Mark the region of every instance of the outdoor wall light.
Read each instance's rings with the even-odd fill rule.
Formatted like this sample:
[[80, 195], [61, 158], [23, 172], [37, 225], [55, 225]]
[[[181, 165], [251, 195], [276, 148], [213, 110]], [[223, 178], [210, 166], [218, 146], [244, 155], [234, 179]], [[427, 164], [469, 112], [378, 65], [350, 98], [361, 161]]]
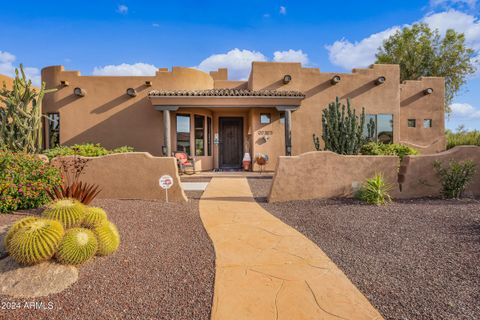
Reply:
[[86, 95], [86, 91], [83, 89], [79, 87], [76, 87], [74, 90], [74, 94], [79, 97], [84, 97]]
[[423, 91], [424, 95], [428, 95], [433, 93], [434, 92], [433, 88], [428, 88]]
[[283, 82], [284, 84], [288, 84], [292, 79], [292, 76], [287, 74], [287, 76], [286, 74], [283, 78]]
[[145, 81], [145, 85], [148, 86], [152, 86], [152, 82], [150, 81]]
[[65, 80], [62, 80], [60, 81], [62, 86], [69, 86], [69, 82]]
[[375, 81], [375, 85], [380, 85], [384, 83], [385, 83], [386, 79], [384, 76], [382, 76], [378, 77]]
[[339, 75], [335, 75], [331, 80], [332, 81], [330, 81], [332, 85], [335, 85], [341, 81], [341, 77]]
[[137, 93], [135, 89], [133, 88], [129, 88], [126, 90], [126, 94], [130, 96], [131, 97], [136, 97], [137, 95]]

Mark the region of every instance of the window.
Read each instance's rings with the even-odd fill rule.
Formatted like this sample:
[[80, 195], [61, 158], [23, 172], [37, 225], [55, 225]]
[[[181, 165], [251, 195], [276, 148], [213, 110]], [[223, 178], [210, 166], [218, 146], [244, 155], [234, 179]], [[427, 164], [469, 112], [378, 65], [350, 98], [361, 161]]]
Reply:
[[377, 117], [377, 139], [378, 141], [386, 144], [393, 143], [393, 115], [391, 114], [378, 114]]
[[414, 119], [408, 119], [408, 127], [412, 127], [412, 128], [416, 127], [416, 120]]
[[183, 151], [190, 155], [191, 155], [190, 144], [190, 115], [176, 114], [176, 128], [177, 150], [179, 151]]
[[197, 115], [194, 116], [195, 132], [195, 155], [198, 156], [204, 156], [205, 154], [205, 137], [204, 133], [205, 125], [205, 116]]
[[364, 136], [376, 141], [388, 144], [393, 142], [393, 114], [365, 114], [365, 122], [363, 132]]
[[47, 127], [47, 148], [53, 148], [60, 145], [60, 117], [59, 113], [47, 113], [47, 117], [46, 121]]
[[263, 124], [267, 124], [271, 123], [271, 115], [268, 113], [261, 113], [260, 116], [260, 123]]
[[432, 126], [432, 119], [424, 119], [424, 128], [431, 128]]
[[207, 117], [207, 155], [210, 156], [212, 155], [212, 146], [212, 119], [209, 117]]

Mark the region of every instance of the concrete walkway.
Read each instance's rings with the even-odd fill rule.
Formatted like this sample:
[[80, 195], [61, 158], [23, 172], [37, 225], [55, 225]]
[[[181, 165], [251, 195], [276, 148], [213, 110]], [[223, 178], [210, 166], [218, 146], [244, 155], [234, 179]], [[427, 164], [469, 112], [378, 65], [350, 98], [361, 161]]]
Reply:
[[200, 200], [200, 215], [207, 231], [213, 242], [216, 253], [216, 271], [214, 297], [211, 319], [217, 320], [293, 319], [297, 320], [308, 319], [382, 319], [380, 314], [325, 254], [321, 249], [296, 230], [277, 219], [255, 202], [246, 179], [240, 178], [213, 178]]

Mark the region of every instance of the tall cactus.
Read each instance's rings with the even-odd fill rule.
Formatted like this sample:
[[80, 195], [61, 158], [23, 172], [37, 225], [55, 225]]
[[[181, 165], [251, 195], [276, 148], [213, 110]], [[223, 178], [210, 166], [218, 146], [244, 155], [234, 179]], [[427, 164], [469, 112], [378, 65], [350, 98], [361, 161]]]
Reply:
[[[350, 100], [347, 98], [347, 106], [339, 102], [339, 98], [337, 96], [335, 102], [330, 103], [328, 107], [323, 110], [322, 119], [323, 132], [322, 136], [325, 146], [325, 150], [329, 150], [341, 154], [358, 154], [362, 146], [366, 141], [363, 132], [365, 121], [365, 112], [363, 107], [361, 114], [357, 115], [355, 109], [351, 107]], [[319, 145], [318, 137], [314, 136], [314, 144], [318, 151]]]
[[0, 148], [6, 148], [15, 152], [21, 152], [36, 153], [40, 151], [42, 146], [42, 140], [41, 105], [44, 94], [55, 91], [55, 89], [46, 91], [44, 82], [39, 90], [32, 87], [32, 82], [26, 76], [22, 64], [19, 69], [15, 70], [16, 75], [11, 90], [7, 89], [5, 82], [0, 90]]

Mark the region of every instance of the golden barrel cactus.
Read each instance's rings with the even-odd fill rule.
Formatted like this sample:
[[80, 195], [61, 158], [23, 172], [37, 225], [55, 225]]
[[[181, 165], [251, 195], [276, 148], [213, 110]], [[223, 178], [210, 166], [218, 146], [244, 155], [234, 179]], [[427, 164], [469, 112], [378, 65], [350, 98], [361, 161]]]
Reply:
[[57, 221], [48, 219], [38, 219], [20, 228], [12, 237], [9, 244], [9, 254], [18, 264], [31, 265], [46, 261], [53, 257], [64, 234], [64, 229], [61, 223]]
[[38, 219], [37, 217], [29, 216], [16, 221], [12, 226], [11, 226], [6, 235], [4, 239], [4, 245], [8, 253], [9, 250], [10, 241], [16, 232], [21, 228], [25, 226]]
[[76, 265], [83, 263], [93, 257], [97, 251], [97, 240], [94, 234], [91, 230], [83, 228], [74, 228], [67, 230], [63, 238], [60, 243], [58, 251], [56, 255], [58, 261], [63, 264]]
[[77, 200], [73, 199], [66, 198], [66, 199], [57, 200], [49, 204], [42, 214], [45, 218], [56, 220], [61, 222], [63, 226], [67, 229], [74, 227], [79, 227], [82, 223], [84, 219], [86, 209], [84, 205]]
[[93, 230], [94, 233], [97, 238], [98, 244], [98, 248], [97, 255], [104, 256], [110, 255], [115, 252], [118, 248], [120, 244], [120, 236], [117, 227], [111, 222], [107, 220], [102, 224], [96, 226]]
[[107, 219], [107, 215], [105, 211], [101, 208], [95, 207], [87, 207], [85, 217], [83, 222], [83, 226], [87, 228], [93, 229], [96, 226], [104, 223]]

